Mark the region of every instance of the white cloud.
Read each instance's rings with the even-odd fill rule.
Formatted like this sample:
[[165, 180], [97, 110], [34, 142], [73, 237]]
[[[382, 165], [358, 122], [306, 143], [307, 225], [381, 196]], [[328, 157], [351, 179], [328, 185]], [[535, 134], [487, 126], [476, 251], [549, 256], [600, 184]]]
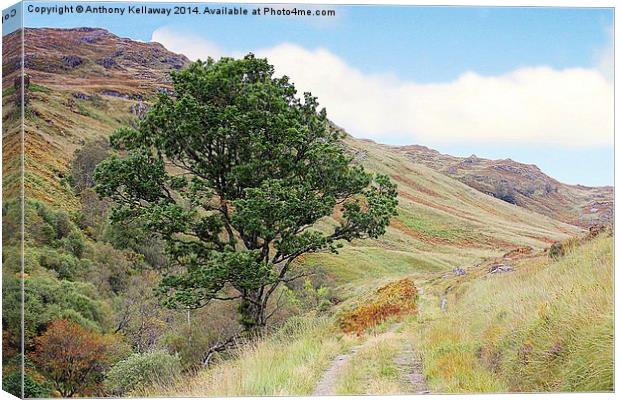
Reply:
[[206, 61], [207, 57], [218, 59], [225, 54], [217, 45], [197, 35], [187, 34], [180, 34], [166, 27], [160, 27], [152, 33], [151, 42], [157, 42], [165, 46], [168, 50], [185, 55], [192, 60], [201, 59]]
[[[608, 145], [613, 141], [613, 86], [597, 68], [585, 69], [579, 68], [560, 70], [544, 67], [521, 68], [499, 76], [482, 76], [473, 72], [464, 73], [454, 81], [434, 84], [422, 84], [400, 79], [390, 74], [367, 74], [349, 65], [336, 55], [324, 49], [309, 50], [293, 44], [285, 43], [272, 48], [255, 51], [258, 56], [267, 57], [276, 68], [276, 73], [289, 75], [299, 91], [311, 91], [327, 109], [330, 118], [355, 136], [374, 139], [380, 142], [420, 143], [427, 144], [468, 142], [501, 143], [561, 144], [567, 146]], [[181, 36], [167, 30], [159, 30], [152, 36], [171, 50], [183, 53], [192, 59], [219, 56], [223, 54], [217, 47], [203, 39]]]

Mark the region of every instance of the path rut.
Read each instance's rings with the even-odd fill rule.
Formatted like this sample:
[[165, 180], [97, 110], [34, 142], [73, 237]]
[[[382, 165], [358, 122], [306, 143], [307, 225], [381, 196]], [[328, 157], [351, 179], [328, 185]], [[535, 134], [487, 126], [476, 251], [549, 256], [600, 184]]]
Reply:
[[[412, 345], [407, 342], [401, 352], [395, 357], [394, 362], [403, 372], [410, 390], [406, 393], [425, 394], [429, 393], [424, 374], [421, 360], [418, 354], [414, 350]], [[343, 369], [354, 355], [369, 343], [365, 342], [352, 348], [348, 353], [339, 355], [334, 359], [319, 381], [312, 395], [315, 396], [336, 395], [335, 390], [335, 385], [338, 378]], [[401, 323], [395, 323], [384, 333], [391, 333], [396, 331], [401, 325]]]
[[427, 384], [425, 376], [423, 373], [423, 366], [422, 361], [418, 353], [415, 351], [410, 343], [406, 343], [403, 350], [395, 359], [395, 363], [402, 368], [410, 386], [412, 393], [417, 394], [426, 394], [430, 393]]

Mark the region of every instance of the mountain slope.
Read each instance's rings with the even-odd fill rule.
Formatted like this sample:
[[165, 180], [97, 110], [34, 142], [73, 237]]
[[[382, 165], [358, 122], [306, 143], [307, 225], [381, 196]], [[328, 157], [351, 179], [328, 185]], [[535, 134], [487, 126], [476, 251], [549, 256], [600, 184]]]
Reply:
[[[158, 43], [144, 43], [118, 37], [105, 30], [92, 28], [60, 29], [24, 29], [24, 67], [30, 83], [25, 85], [27, 102], [24, 127], [25, 131], [26, 172], [25, 185], [29, 196], [71, 209], [78, 206], [68, 187], [61, 185], [67, 174], [67, 167], [74, 152], [89, 140], [107, 137], [115, 129], [132, 123], [147, 108], [143, 100], [152, 99], [157, 92], [171, 89], [170, 71], [179, 69], [189, 61], [186, 57], [168, 51]], [[16, 114], [19, 91], [15, 80], [19, 72], [19, 48], [14, 42], [20, 39], [20, 31], [4, 36], [4, 47], [11, 50], [3, 53], [3, 95], [3, 121], [19, 118]], [[11, 144], [13, 151], [4, 151], [5, 163], [17, 150], [15, 142], [18, 136], [5, 134], [5, 148]]]
[[510, 159], [500, 160], [490, 160], [473, 156], [464, 158], [447, 155], [423, 146], [412, 145], [391, 148], [403, 154], [416, 163], [422, 164], [462, 182], [482, 192], [531, 210], [571, 224], [587, 227], [596, 224], [607, 224], [613, 220], [613, 188], [608, 186], [604, 187], [588, 187], [581, 185], [570, 185], [564, 184], [544, 174], [537, 166], [520, 163]]
[[344, 141], [355, 155], [355, 160], [371, 171], [388, 174], [398, 185], [399, 197], [398, 215], [392, 221], [386, 235], [376, 240], [355, 242], [343, 249], [339, 255], [314, 255], [308, 257], [327, 265], [347, 282], [362, 276], [369, 278], [387, 277], [390, 270], [400, 275], [414, 271], [425, 272], [450, 269], [462, 264], [476, 263], [485, 258], [496, 256], [520, 247], [545, 248], [552, 242], [579, 233], [578, 228], [491, 197], [451, 178], [422, 165], [411, 162], [407, 157], [384, 146], [368, 141], [354, 139], [350, 136]]

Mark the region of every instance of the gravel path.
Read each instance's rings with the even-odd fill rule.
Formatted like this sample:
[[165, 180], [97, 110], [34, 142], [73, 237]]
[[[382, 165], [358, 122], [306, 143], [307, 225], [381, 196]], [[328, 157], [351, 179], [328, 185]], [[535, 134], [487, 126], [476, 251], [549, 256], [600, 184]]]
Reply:
[[349, 360], [363, 345], [357, 345], [349, 353], [340, 355], [335, 358], [327, 371], [326, 371], [317, 385], [312, 395], [314, 396], [325, 395], [335, 395], [334, 388], [337, 378], [342, 370]]
[[423, 366], [422, 361], [418, 354], [414, 350], [410, 343], [407, 342], [402, 352], [395, 358], [395, 362], [404, 372], [407, 380], [410, 385], [411, 392], [415, 394], [428, 394], [429, 392], [425, 376], [423, 373]]

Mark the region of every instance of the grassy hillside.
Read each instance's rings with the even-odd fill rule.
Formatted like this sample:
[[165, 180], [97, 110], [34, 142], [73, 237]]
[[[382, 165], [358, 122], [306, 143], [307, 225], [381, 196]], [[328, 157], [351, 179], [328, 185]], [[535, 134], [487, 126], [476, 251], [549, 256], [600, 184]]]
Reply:
[[186, 377], [171, 385], [161, 386], [157, 385], [137, 390], [134, 394], [141, 396], [218, 396], [277, 396], [307, 395], [311, 394], [317, 382], [334, 357], [347, 351], [359, 340], [353, 337], [344, 335], [336, 329], [330, 319], [307, 316], [303, 319], [295, 317], [276, 333], [265, 337], [265, 339], [242, 347], [234, 352], [231, 359], [222, 361], [212, 368], [200, 372], [190, 378]]
[[375, 143], [348, 137], [345, 142], [358, 161], [370, 171], [388, 174], [398, 184], [399, 198], [398, 216], [393, 219], [386, 234], [377, 240], [355, 242], [345, 248], [337, 255], [310, 255], [304, 261], [323, 265], [334, 274], [338, 282], [347, 287], [357, 287], [364, 282], [374, 284], [414, 273], [416, 278], [431, 272], [446, 270], [462, 265], [470, 265], [524, 246], [540, 249], [547, 247], [556, 240], [561, 240], [578, 233], [580, 229], [491, 197], [422, 165], [414, 164], [403, 155]]
[[[390, 319], [358, 337], [342, 334], [334, 320], [308, 318], [303, 322], [297, 320], [266, 339], [241, 348], [230, 359], [174, 385], [150, 387], [134, 393], [140, 395], [222, 396], [265, 395], [310, 395], [335, 356], [349, 353], [350, 357], [333, 383], [335, 394], [400, 394], [413, 392], [402, 358], [412, 346], [420, 352], [429, 390], [435, 393], [526, 392], [567, 391], [613, 391], [613, 284], [612, 237], [605, 235], [570, 249], [566, 255], [554, 261], [544, 253], [512, 260], [515, 271], [502, 274], [488, 274], [488, 268], [493, 262], [467, 269], [467, 275], [456, 277], [438, 276], [419, 283], [424, 293], [418, 300], [418, 312], [398, 321]], [[447, 297], [447, 311], [440, 310], [440, 301]]]
[[[426, 293], [422, 298], [416, 338], [422, 351], [429, 382], [434, 391], [441, 392], [542, 391], [613, 391], [613, 239], [606, 235], [585, 244], [571, 248], [566, 255], [555, 261], [544, 255], [521, 259], [515, 263], [515, 272], [493, 275], [487, 273], [487, 265], [469, 271], [467, 275], [428, 283]], [[447, 312], [439, 310], [440, 298], [447, 298]]]

